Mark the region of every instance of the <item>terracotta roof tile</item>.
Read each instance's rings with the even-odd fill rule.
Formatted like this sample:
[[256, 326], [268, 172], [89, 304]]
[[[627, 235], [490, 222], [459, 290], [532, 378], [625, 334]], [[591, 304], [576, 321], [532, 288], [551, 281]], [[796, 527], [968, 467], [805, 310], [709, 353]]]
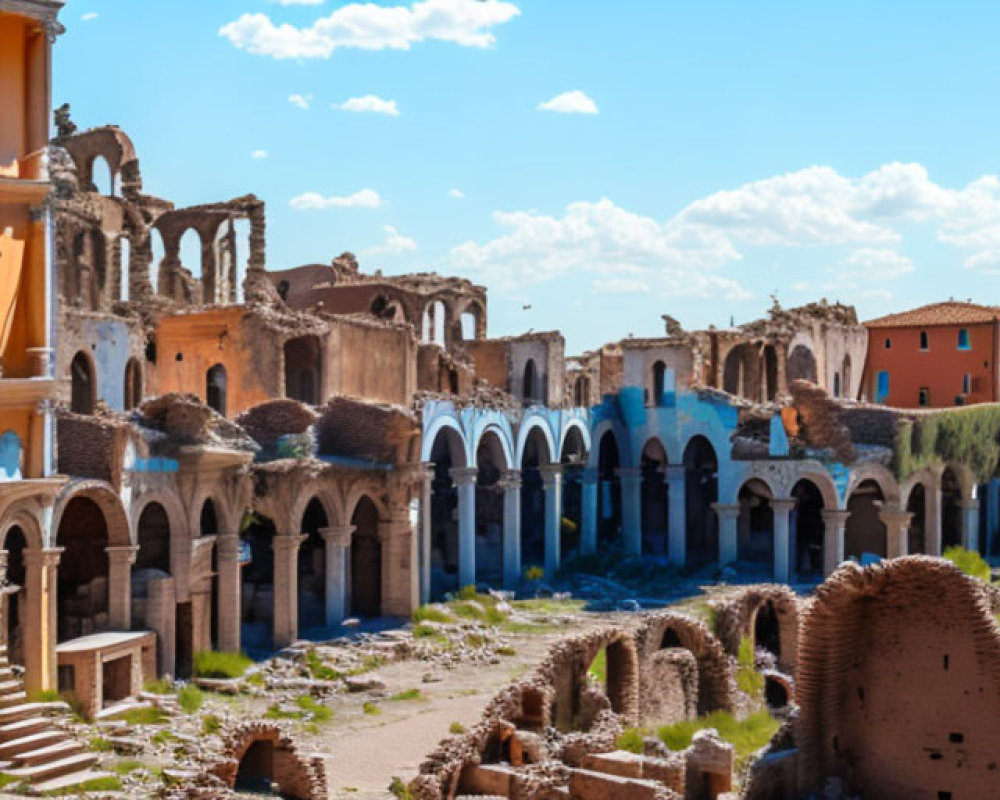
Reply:
[[950, 301], [932, 304], [866, 321], [864, 325], [870, 328], [880, 328], [988, 323], [1000, 318], [1000, 307], [988, 306], [965, 302]]

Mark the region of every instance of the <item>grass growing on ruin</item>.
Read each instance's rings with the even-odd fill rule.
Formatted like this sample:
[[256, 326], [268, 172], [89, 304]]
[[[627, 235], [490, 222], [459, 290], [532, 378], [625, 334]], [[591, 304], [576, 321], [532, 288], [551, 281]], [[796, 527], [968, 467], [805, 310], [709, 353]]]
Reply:
[[580, 611], [585, 607], [586, 601], [574, 598], [533, 598], [515, 601], [511, 604], [517, 609], [534, 613], [547, 614], [555, 614]]
[[204, 696], [198, 687], [192, 684], [188, 684], [181, 688], [177, 696], [178, 704], [186, 713], [191, 714], [199, 710], [204, 701]]
[[376, 703], [370, 701], [366, 701], [363, 705], [363, 713], [367, 715], [379, 715], [381, 711]]
[[324, 663], [314, 648], [311, 648], [306, 652], [305, 659], [306, 666], [312, 678], [319, 680], [334, 681], [343, 677], [341, 673]]
[[161, 678], [156, 680], [146, 681], [144, 685], [144, 691], [154, 694], [163, 695], [171, 694], [175, 688], [172, 683], [165, 679]]
[[662, 727], [657, 730], [657, 736], [666, 746], [675, 751], [682, 750], [690, 746], [694, 734], [701, 729], [715, 728], [723, 740], [733, 745], [735, 750], [737, 771], [741, 770], [749, 757], [768, 744], [780, 727], [780, 723], [765, 711], [759, 711], [743, 719], [738, 719], [728, 712], [717, 712], [695, 720], [685, 721]]
[[987, 583], [991, 583], [991, 570], [989, 565], [978, 552], [972, 551], [959, 546], [953, 546], [945, 549], [942, 555], [946, 559], [950, 561], [965, 574]]
[[109, 769], [119, 775], [126, 775], [136, 771], [145, 767], [143, 763], [135, 759], [123, 759], [109, 766]]
[[218, 733], [222, 727], [222, 720], [216, 715], [209, 714], [205, 716], [202, 721], [202, 733], [205, 735], [212, 735]]
[[207, 651], [194, 654], [194, 674], [199, 677], [211, 679], [235, 679], [243, 676], [246, 671], [253, 663], [251, 659], [244, 654], [226, 653], [215, 651]]
[[461, 723], [457, 721], [453, 721], [449, 727], [449, 732], [453, 735], [459, 735], [464, 734], [466, 730], [465, 726]]
[[438, 604], [430, 604], [428, 605], [423, 605], [414, 610], [412, 617], [412, 622], [418, 625], [423, 622], [432, 622], [442, 624], [449, 624], [455, 622], [454, 617], [445, 610], [445, 608]]
[[269, 719], [285, 719], [310, 720], [316, 723], [328, 722], [333, 716], [332, 710], [322, 704], [310, 695], [306, 694], [299, 697], [295, 700], [296, 710], [287, 709], [273, 704], [264, 715]]
[[762, 696], [765, 684], [764, 677], [755, 669], [755, 657], [753, 641], [750, 637], [742, 637], [740, 643], [737, 662], [736, 679], [738, 688], [753, 699], [758, 699]]
[[606, 684], [607, 670], [607, 656], [606, 649], [602, 648], [598, 653], [588, 670], [588, 676], [596, 682], [602, 684]]
[[45, 703], [52, 703], [60, 701], [60, 696], [58, 691], [53, 689], [43, 690], [32, 693], [29, 698], [30, 702]]
[[93, 778], [75, 786], [63, 789], [54, 790], [43, 795], [49, 797], [56, 797], [65, 795], [69, 793], [78, 794], [82, 794], [92, 792], [116, 792], [122, 790], [122, 785], [120, 779], [115, 776], [105, 776], [103, 777]]
[[399, 800], [413, 800], [413, 797], [405, 783], [398, 776], [393, 776], [390, 784], [388, 788], [389, 792]]
[[114, 718], [122, 720], [131, 726], [163, 724], [168, 721], [168, 716], [161, 708], [154, 706], [131, 709]]
[[420, 689], [415, 688], [413, 689], [405, 690], [391, 696], [387, 699], [394, 702], [423, 700], [425, 699]]

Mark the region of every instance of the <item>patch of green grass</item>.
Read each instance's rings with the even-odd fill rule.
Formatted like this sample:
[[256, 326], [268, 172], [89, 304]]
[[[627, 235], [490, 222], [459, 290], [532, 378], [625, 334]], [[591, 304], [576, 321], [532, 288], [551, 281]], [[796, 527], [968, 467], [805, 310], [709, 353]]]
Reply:
[[412, 622], [418, 625], [423, 622], [432, 622], [444, 624], [454, 623], [455, 619], [442, 606], [435, 604], [419, 606], [412, 614]]
[[397, 798], [397, 800], [413, 800], [413, 797], [407, 786], [399, 777], [393, 776], [390, 784], [388, 788], [389, 792]]
[[553, 633], [561, 630], [561, 626], [553, 624], [516, 621], [506, 620], [499, 626], [503, 632], [515, 635], [532, 635]]
[[449, 732], [454, 735], [460, 735], [465, 733], [466, 729], [464, 725], [457, 721], [453, 721], [449, 727]]
[[43, 690], [32, 693], [29, 697], [30, 702], [45, 703], [52, 703], [60, 701], [61, 697], [58, 691], [53, 689]]
[[295, 702], [298, 710], [294, 711], [283, 709], [276, 705], [272, 705], [265, 714], [266, 719], [287, 719], [310, 720], [316, 723], [328, 722], [333, 716], [332, 710], [322, 704], [310, 695], [306, 694], [297, 698]]
[[763, 693], [765, 682], [764, 677], [755, 669], [755, 653], [752, 639], [748, 637], [743, 637], [740, 642], [737, 662], [736, 679], [738, 688], [752, 698], [759, 699]]
[[105, 776], [91, 779], [69, 789], [60, 789], [45, 793], [44, 796], [53, 797], [62, 796], [66, 794], [70, 791], [75, 794], [80, 794], [92, 792], [110, 792], [121, 791], [122, 787], [120, 779], [116, 776]]
[[385, 658], [377, 655], [371, 655], [364, 658], [360, 666], [350, 670], [348, 674], [352, 676], [358, 676], [378, 669], [385, 664]]
[[415, 688], [402, 691], [391, 696], [389, 700], [394, 702], [407, 701], [413, 701], [425, 699], [420, 689]]
[[367, 715], [379, 715], [381, 711], [376, 703], [370, 701], [366, 701], [363, 705], [363, 713]]
[[263, 687], [266, 685], [266, 680], [264, 674], [260, 672], [256, 672], [247, 677], [246, 682], [254, 686]]
[[212, 735], [217, 733], [221, 730], [222, 722], [218, 716], [214, 715], [206, 715], [202, 721], [202, 733], [205, 735]]
[[458, 593], [456, 599], [449, 602], [446, 606], [454, 616], [462, 619], [483, 622], [490, 625], [501, 625], [507, 618], [508, 614], [498, 609], [498, 600], [489, 594], [476, 594], [473, 587], [467, 587]]
[[90, 749], [95, 752], [109, 752], [113, 750], [112, 743], [106, 738], [102, 736], [97, 736], [90, 740]]
[[505, 645], [498, 647], [495, 651], [496, 655], [504, 657], [512, 657], [517, 655], [517, 651], [513, 648], [509, 646]]
[[478, 649], [483, 647], [488, 643], [488, 639], [483, 635], [476, 633], [468, 633], [465, 638], [465, 642], [467, 646], [474, 649]]
[[194, 654], [194, 675], [211, 679], [235, 679], [243, 676], [246, 671], [254, 662], [244, 654], [228, 653], [214, 651], [207, 651]]
[[0, 773], [0, 788], [5, 788], [13, 785], [19, 782], [18, 778], [4, 773]]
[[163, 724], [169, 720], [168, 716], [161, 708], [154, 706], [131, 709], [113, 718], [122, 720], [131, 726]]
[[644, 728], [626, 728], [616, 740], [616, 747], [621, 750], [625, 750], [637, 754], [642, 754], [644, 750], [644, 738], [649, 735], [650, 731]]
[[161, 730], [154, 734], [151, 738], [152, 743], [158, 745], [164, 745], [175, 740], [176, 738], [172, 732], [168, 730]]
[[314, 679], [328, 681], [336, 681], [343, 677], [342, 673], [324, 663], [314, 648], [310, 648], [306, 653], [305, 660], [307, 668], [310, 674]]
[[126, 775], [136, 771], [145, 767], [143, 763], [135, 759], [123, 759], [109, 766], [109, 769], [119, 775]]
[[162, 678], [157, 680], [147, 681], [144, 685], [144, 690], [149, 693], [164, 695], [170, 694], [174, 691], [174, 687], [172, 683]]
[[672, 750], [678, 751], [689, 747], [696, 731], [711, 728], [716, 729], [722, 739], [734, 746], [738, 771], [745, 765], [749, 757], [768, 744], [780, 727], [780, 723], [765, 711], [760, 711], [740, 720], [727, 712], [717, 712], [702, 718], [677, 723], [659, 728], [657, 734], [661, 741]]
[[603, 685], [606, 683], [607, 669], [607, 656], [606, 649], [602, 648], [598, 653], [588, 670], [588, 675], [595, 681]]
[[964, 573], [986, 583], [991, 583], [991, 570], [989, 565], [978, 552], [968, 550], [960, 546], [953, 546], [945, 549], [942, 555], [946, 559], [950, 561]]
[[518, 609], [534, 613], [549, 614], [565, 613], [582, 610], [586, 605], [585, 601], [574, 598], [561, 599], [547, 598], [535, 598], [515, 601], [512, 605]]
[[181, 688], [177, 696], [178, 702], [183, 711], [189, 714], [195, 713], [202, 705], [204, 701], [204, 696], [200, 689], [193, 684], [189, 684]]

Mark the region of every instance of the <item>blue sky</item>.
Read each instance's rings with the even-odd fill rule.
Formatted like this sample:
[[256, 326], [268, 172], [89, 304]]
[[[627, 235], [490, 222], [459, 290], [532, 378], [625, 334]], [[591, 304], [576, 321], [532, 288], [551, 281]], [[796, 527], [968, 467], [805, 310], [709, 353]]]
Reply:
[[361, 5], [333, 0], [69, 0], [61, 17], [68, 30], [55, 47], [54, 102], [70, 102], [78, 126], [117, 123], [134, 137], [147, 190], [183, 206], [254, 192], [268, 202], [268, 266], [274, 270], [329, 259], [347, 249], [359, 254], [364, 269], [394, 273], [430, 269], [468, 277], [490, 287], [490, 335], [559, 328], [571, 353], [628, 336], [659, 335], [667, 312], [689, 327], [745, 321], [764, 313], [775, 290], [785, 306], [825, 297], [855, 303], [862, 318], [951, 296], [994, 304], [1000, 265], [1000, 187], [997, 144], [1000, 4], [980, 2], [671, 2], [647, 0], [424, 0]]

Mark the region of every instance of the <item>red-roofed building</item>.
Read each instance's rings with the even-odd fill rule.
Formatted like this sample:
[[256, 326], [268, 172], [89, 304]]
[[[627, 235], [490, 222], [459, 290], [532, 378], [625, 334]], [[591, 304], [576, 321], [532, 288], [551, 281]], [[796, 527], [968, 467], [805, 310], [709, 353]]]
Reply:
[[1000, 307], [950, 301], [933, 304], [871, 320], [865, 323], [869, 333], [868, 353], [864, 381], [864, 395], [871, 401], [899, 408], [940, 407], [997, 401], [1000, 330]]

